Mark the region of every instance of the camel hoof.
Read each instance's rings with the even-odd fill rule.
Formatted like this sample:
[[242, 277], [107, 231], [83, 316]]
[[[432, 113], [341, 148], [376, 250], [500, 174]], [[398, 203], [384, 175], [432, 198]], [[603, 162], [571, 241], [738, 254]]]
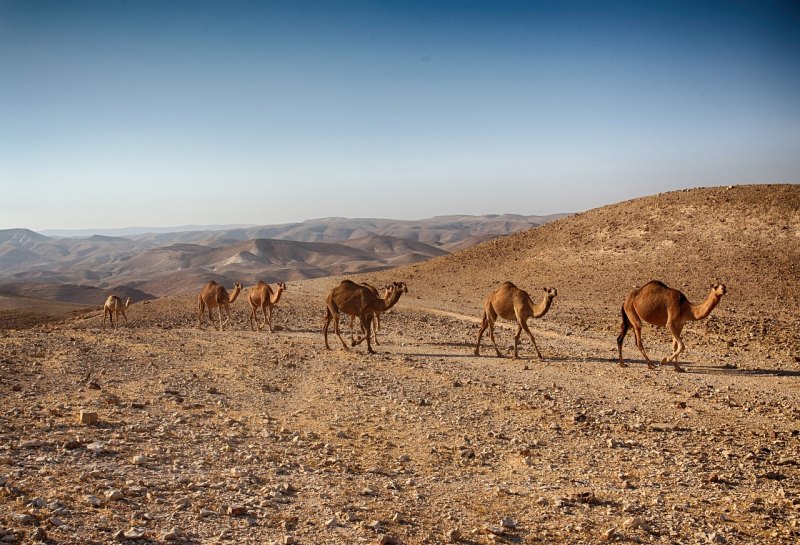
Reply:
[[650, 362], [647, 363], [648, 369], [655, 369], [656, 367]]
[[668, 362], [669, 361], [668, 358], [663, 358], [660, 363], [659, 365], [666, 365]]
[[622, 361], [618, 363], [618, 366], [622, 368], [626, 368], [630, 366]]
[[676, 372], [680, 373], [684, 373], [687, 371], [681, 367], [676, 365], [674, 368]]

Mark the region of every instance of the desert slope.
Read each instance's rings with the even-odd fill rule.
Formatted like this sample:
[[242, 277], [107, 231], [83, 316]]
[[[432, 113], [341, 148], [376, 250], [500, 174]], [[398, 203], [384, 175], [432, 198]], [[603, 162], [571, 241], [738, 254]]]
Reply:
[[692, 302], [702, 302], [715, 279], [726, 283], [730, 291], [708, 321], [686, 327], [713, 331], [731, 342], [767, 346], [774, 354], [786, 359], [800, 354], [800, 342], [796, 326], [800, 314], [800, 185], [756, 185], [692, 189], [640, 198], [584, 212], [539, 227], [481, 244], [448, 256], [380, 274], [381, 279], [405, 278], [419, 297], [440, 307], [478, 316], [485, 297], [503, 280], [512, 280], [539, 301], [542, 286], [555, 286], [559, 292], [552, 314], [581, 326], [616, 335], [621, 304], [630, 290], [655, 278], [683, 291]]

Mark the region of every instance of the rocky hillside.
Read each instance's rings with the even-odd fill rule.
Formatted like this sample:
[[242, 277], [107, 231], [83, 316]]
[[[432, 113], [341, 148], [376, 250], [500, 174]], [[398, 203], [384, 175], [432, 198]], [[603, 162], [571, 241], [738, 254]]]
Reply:
[[800, 337], [795, 326], [800, 318], [800, 185], [756, 185], [695, 189], [655, 195], [595, 209], [536, 228], [482, 244], [446, 257], [379, 274], [381, 281], [396, 277], [405, 279], [417, 295], [442, 307], [477, 316], [487, 295], [503, 281], [511, 280], [528, 291], [538, 300], [542, 286], [555, 286], [559, 293], [553, 312], [574, 324], [617, 335], [621, 305], [628, 292], [654, 278], [684, 292], [692, 303], [704, 301], [714, 281], [725, 282], [729, 292], [710, 320], [696, 326], [703, 331], [721, 336], [726, 342], [764, 344], [785, 360], [800, 354]]

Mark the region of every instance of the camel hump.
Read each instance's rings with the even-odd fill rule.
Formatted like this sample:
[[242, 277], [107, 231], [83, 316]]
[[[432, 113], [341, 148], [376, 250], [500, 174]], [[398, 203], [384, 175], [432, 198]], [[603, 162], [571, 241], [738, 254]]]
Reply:
[[513, 282], [509, 281], [505, 281], [501, 286], [501, 287], [510, 288], [516, 288], [516, 286]]

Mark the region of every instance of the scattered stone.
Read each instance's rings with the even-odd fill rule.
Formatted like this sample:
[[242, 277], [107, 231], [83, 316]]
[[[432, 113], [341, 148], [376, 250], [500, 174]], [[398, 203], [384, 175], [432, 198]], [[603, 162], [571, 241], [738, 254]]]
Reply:
[[132, 463], [135, 465], [144, 465], [147, 463], [148, 459], [146, 456], [142, 455], [137, 455], [132, 458]]
[[86, 495], [86, 500], [91, 506], [95, 507], [99, 507], [103, 505], [103, 501], [99, 498], [95, 496], [91, 495], [87, 496]]
[[78, 419], [78, 423], [82, 425], [94, 425], [98, 424], [99, 420], [98, 413], [96, 412], [81, 410]]
[[86, 446], [87, 450], [97, 455], [107, 452], [104, 443], [97, 441], [99, 442], [94, 442]]
[[36, 518], [29, 514], [23, 513], [19, 513], [12, 516], [13, 521], [19, 524], [33, 524], [36, 522]]
[[207, 508], [202, 508], [200, 511], [200, 516], [203, 517], [209, 517], [216, 516], [217, 512], [211, 509]]
[[456, 543], [461, 540], [461, 534], [460, 529], [456, 528], [450, 530], [446, 533], [446, 537], [449, 542], [452, 543]]
[[231, 516], [242, 516], [247, 514], [247, 508], [242, 505], [230, 505], [227, 510], [227, 514]]
[[111, 489], [105, 492], [105, 498], [110, 501], [119, 501], [124, 499], [124, 495], [122, 491], [118, 489]]
[[503, 528], [508, 529], [517, 529], [517, 525], [516, 521], [515, 521], [509, 517], [504, 517], [506, 518], [501, 519], [500, 523]]
[[39, 448], [39, 447], [43, 446], [44, 443], [40, 440], [28, 440], [30, 441], [25, 441], [19, 444], [20, 448], [27, 449]]
[[133, 527], [123, 533], [123, 537], [128, 540], [133, 540], [144, 539], [147, 534], [146, 529], [142, 527]]
[[181, 540], [183, 536], [183, 532], [177, 527], [174, 527], [164, 534], [162, 539], [165, 541], [177, 541]]
[[43, 528], [39, 527], [34, 530], [31, 536], [31, 539], [36, 542], [46, 541], [48, 539], [47, 534]]

